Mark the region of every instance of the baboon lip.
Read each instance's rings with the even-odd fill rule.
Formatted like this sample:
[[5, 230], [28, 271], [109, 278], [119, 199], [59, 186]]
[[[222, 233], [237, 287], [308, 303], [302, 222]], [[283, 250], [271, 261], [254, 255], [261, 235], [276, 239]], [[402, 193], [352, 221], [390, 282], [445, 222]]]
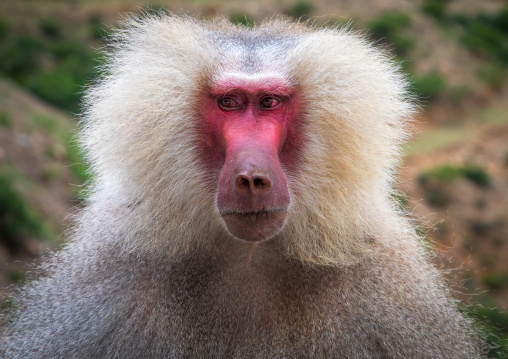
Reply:
[[280, 232], [284, 225], [286, 220], [287, 213], [286, 209], [264, 209], [259, 211], [237, 210], [226, 210], [220, 212], [228, 230], [235, 238], [245, 241], [255, 242], [268, 240]]
[[283, 208], [280, 208], [276, 209], [263, 209], [258, 211], [238, 210], [224, 210], [219, 213], [223, 216], [229, 216], [233, 215], [242, 216], [250, 216], [263, 215], [267, 215], [279, 213], [283, 213], [287, 211], [288, 210]]

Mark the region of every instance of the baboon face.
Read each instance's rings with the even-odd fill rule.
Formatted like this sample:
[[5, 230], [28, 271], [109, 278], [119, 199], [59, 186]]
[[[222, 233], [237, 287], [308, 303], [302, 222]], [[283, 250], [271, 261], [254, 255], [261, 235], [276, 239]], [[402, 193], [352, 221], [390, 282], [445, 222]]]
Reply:
[[235, 237], [247, 241], [261, 241], [271, 238], [281, 230], [284, 225], [290, 201], [290, 197], [282, 161], [288, 155], [286, 146], [298, 111], [298, 99], [289, 83], [282, 78], [274, 75], [232, 73], [224, 76], [215, 82], [207, 92], [202, 111], [204, 122], [204, 133], [207, 150], [213, 152], [212, 158], [221, 166], [218, 178], [217, 206], [229, 232]]
[[[174, 255], [182, 255], [196, 246], [211, 248], [226, 238], [255, 242], [266, 240], [278, 245], [290, 256], [315, 263], [343, 262], [369, 249], [363, 239], [372, 236], [391, 209], [389, 193], [402, 139], [413, 107], [405, 96], [405, 81], [389, 61], [358, 36], [344, 30], [314, 29], [280, 20], [249, 29], [222, 22], [202, 22], [173, 18], [141, 20], [138, 31], [119, 34], [117, 53], [112, 53], [110, 75], [88, 94], [86, 124], [82, 137], [101, 191], [120, 194], [130, 203], [144, 203], [132, 216], [148, 231], [157, 230], [152, 238]], [[155, 243], [135, 238], [132, 242], [151, 250]]]

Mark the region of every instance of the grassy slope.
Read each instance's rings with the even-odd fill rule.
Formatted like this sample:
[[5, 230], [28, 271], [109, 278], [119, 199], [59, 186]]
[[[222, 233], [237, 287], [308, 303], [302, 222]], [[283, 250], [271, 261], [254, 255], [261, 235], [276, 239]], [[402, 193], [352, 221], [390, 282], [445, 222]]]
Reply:
[[4, 180], [2, 190], [10, 188], [5, 204], [11, 205], [4, 214], [3, 220], [10, 217], [9, 224], [12, 229], [9, 233], [10, 245], [0, 247], [0, 262], [9, 264], [0, 268], [0, 285], [5, 285], [10, 280], [16, 281], [24, 277], [16, 272], [24, 266], [12, 262], [20, 258], [30, 260], [40, 251], [47, 247], [55, 247], [60, 239], [66, 223], [65, 219], [72, 207], [79, 204], [76, 195], [80, 188], [81, 180], [74, 174], [72, 163], [76, 158], [76, 152], [70, 141], [75, 125], [68, 115], [48, 105], [11, 82], [0, 78], [0, 178]]
[[[400, 187], [408, 196], [407, 206], [426, 230], [428, 238], [434, 245], [440, 265], [452, 270], [449, 275], [459, 291], [458, 295], [472, 304], [482, 304], [476, 310], [477, 317], [483, 322], [498, 328], [497, 334], [507, 349], [508, 345], [508, 259], [508, 86], [499, 97], [487, 106], [471, 113], [465, 118], [450, 125], [435, 125], [423, 124], [414, 141], [408, 145], [407, 154], [399, 176]], [[472, 180], [461, 173], [463, 168], [474, 168], [476, 176]], [[507, 357], [499, 352], [496, 357]], [[426, 175], [431, 178], [424, 181]]]

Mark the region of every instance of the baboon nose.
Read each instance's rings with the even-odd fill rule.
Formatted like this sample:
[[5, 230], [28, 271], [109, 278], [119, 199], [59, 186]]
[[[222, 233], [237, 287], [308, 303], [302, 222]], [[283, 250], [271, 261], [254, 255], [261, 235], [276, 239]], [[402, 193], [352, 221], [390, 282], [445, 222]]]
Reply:
[[256, 173], [243, 172], [237, 175], [235, 181], [235, 189], [238, 194], [245, 197], [263, 197], [267, 195], [271, 190], [272, 184], [270, 180], [266, 174], [260, 173], [257, 170]]

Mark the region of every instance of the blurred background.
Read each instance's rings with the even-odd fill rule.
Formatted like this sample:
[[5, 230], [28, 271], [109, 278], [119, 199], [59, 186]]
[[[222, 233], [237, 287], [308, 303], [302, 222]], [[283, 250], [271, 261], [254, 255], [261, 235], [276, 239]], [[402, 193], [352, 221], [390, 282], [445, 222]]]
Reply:
[[15, 284], [24, 283], [28, 272], [43, 254], [65, 243], [64, 231], [69, 225], [68, 214], [79, 210], [88, 170], [74, 139], [79, 104], [85, 86], [94, 76], [101, 59], [100, 44], [127, 13], [166, 11], [192, 14], [207, 18], [223, 15], [235, 23], [251, 26], [261, 19], [279, 13], [320, 26], [345, 25], [364, 34], [395, 57], [412, 82], [412, 91], [420, 100], [422, 109], [416, 120], [414, 139], [407, 145], [398, 180], [401, 193], [396, 199], [414, 218], [429, 247], [436, 252], [436, 264], [445, 270], [464, 311], [484, 325], [493, 347], [489, 354], [493, 358], [508, 358], [502, 348], [508, 345], [508, 2], [501, 0], [415, 0], [411, 1], [395, 0], [246, 0], [239, 2], [211, 0], [124, 1], [116, 0], [1, 0], [0, 5], [0, 300], [3, 306], [10, 305], [8, 296]]

